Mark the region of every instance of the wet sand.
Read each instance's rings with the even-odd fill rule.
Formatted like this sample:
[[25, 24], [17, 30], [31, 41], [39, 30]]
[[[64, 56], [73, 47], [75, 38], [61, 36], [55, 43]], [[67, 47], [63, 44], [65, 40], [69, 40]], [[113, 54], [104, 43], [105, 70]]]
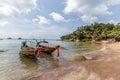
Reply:
[[93, 55], [86, 55], [88, 56], [92, 56], [92, 59], [84, 61], [82, 61], [66, 63], [68, 65], [59, 68], [53, 69], [47, 71], [47, 70], [42, 73], [35, 76], [35, 75], [32, 76], [28, 78], [25, 79], [28, 80], [119, 80], [120, 78], [120, 43], [118, 42], [115, 43], [105, 44], [106, 49], [104, 51], [100, 51]]

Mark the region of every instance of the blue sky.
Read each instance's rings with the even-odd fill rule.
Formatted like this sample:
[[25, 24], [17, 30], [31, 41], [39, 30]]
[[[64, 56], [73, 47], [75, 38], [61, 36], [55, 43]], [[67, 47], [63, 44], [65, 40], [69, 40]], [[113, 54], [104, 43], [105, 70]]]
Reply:
[[32, 38], [51, 39], [57, 39], [61, 37], [61, 36], [72, 32], [77, 29], [77, 27], [84, 25], [87, 25], [96, 22], [111, 23], [118, 24], [116, 23], [120, 22], [120, 0], [28, 0], [30, 1], [26, 0], [3, 0], [1, 1], [0, 2], [0, 38], [4, 38], [11, 37], [16, 38], [20, 37], [27, 38]]

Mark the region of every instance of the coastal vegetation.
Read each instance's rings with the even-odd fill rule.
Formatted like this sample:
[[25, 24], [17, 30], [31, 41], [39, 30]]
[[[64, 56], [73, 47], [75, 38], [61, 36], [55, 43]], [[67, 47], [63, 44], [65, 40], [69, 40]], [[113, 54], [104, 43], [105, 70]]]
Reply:
[[82, 26], [78, 27], [77, 30], [76, 30], [73, 32], [69, 34], [65, 35], [61, 37], [62, 40], [66, 40], [77, 41], [75, 40], [82, 41], [94, 41], [109, 40], [113, 40], [113, 39], [117, 41], [120, 41], [120, 23], [116, 24], [106, 23], [107, 24], [103, 23], [94, 23], [94, 24]]

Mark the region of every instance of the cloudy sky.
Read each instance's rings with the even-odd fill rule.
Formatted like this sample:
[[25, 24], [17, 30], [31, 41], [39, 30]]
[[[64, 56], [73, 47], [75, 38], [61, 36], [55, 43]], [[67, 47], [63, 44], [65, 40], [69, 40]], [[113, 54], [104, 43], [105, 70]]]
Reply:
[[16, 38], [20, 37], [27, 38], [31, 38], [52, 39], [56, 39], [65, 34], [67, 34], [74, 31], [79, 26], [90, 24], [96, 22], [111, 23], [115, 23], [120, 22], [120, 0], [1, 0], [0, 3], [0, 38], [4, 38], [11, 37]]

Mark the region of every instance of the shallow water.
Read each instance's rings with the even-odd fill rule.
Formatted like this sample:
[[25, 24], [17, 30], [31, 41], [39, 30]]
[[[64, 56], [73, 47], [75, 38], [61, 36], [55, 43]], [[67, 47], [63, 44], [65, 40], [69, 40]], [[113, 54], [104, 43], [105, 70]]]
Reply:
[[[53, 51], [52, 55], [48, 55], [43, 53], [42, 54], [40, 58], [40, 59], [36, 60], [38, 59], [29, 58], [24, 56], [19, 55], [19, 54], [21, 43], [24, 40], [0, 40], [0, 80], [19, 80], [26, 77], [31, 75], [38, 71], [42, 73], [42, 71], [48, 69], [48, 70], [52, 68], [56, 68], [60, 67], [64, 65], [64, 62], [68, 62], [71, 61], [70, 58], [76, 55], [80, 55], [85, 54], [91, 51], [98, 50], [101, 48], [101, 44], [89, 43], [85, 43], [79, 42], [81, 43], [67, 42], [61, 41], [49, 40], [49, 45], [59, 45], [63, 48], [60, 49], [60, 57], [58, 58], [56, 57], [56, 53], [54, 52]], [[30, 45], [34, 46], [34, 45], [32, 42]], [[72, 59], [72, 61], [76, 61], [76, 59]]]

